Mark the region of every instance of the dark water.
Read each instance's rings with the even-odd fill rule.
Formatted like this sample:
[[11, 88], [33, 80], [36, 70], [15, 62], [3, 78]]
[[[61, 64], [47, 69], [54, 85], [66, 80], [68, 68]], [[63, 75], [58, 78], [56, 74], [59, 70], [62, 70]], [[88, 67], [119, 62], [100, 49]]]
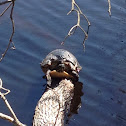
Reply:
[[[54, 1], [44, 0], [37, 1], [33, 0], [28, 1], [22, 0], [17, 0], [15, 5], [14, 16], [16, 31], [14, 39], [16, 50], [9, 50], [4, 60], [0, 64], [0, 77], [2, 78], [4, 87], [10, 89], [11, 93], [7, 97], [17, 116], [21, 121], [29, 126], [31, 125], [35, 107], [45, 87], [43, 85], [47, 82], [42, 78], [43, 74], [39, 64], [44, 57], [51, 51], [58, 48], [66, 49], [74, 54], [79, 61], [83, 69], [80, 73], [80, 80], [83, 84], [83, 90], [84, 94], [81, 99], [82, 103], [79, 113], [72, 116], [69, 122], [69, 126], [126, 126], [126, 0], [111, 0], [112, 10], [112, 15], [110, 19], [107, 11], [108, 9], [108, 5], [107, 0], [98, 1], [96, 0], [78, 0], [77, 2], [81, 9], [92, 23], [89, 32], [89, 37], [86, 43], [86, 49], [84, 53], [82, 43], [84, 35], [82, 31], [78, 29], [74, 35], [67, 39], [64, 46], [60, 45], [69, 30], [76, 22], [76, 14], [74, 13], [68, 16], [66, 15], [71, 7], [71, 0]], [[0, 53], [1, 55], [7, 45], [9, 37], [11, 33], [11, 23], [9, 17], [9, 10], [3, 17], [0, 17]], [[1, 99], [0, 101], [0, 112], [9, 113]], [[9, 123], [0, 119], [0, 126], [10, 126]], [[86, 29], [87, 25], [86, 21], [82, 19], [81, 25]], [[0, 7], [1, 12], [4, 7]]]

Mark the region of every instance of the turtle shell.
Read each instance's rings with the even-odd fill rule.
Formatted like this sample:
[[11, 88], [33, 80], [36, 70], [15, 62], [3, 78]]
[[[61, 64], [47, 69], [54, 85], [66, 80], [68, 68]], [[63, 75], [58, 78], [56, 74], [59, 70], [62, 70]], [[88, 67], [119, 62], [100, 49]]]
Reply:
[[48, 70], [52, 71], [50, 73], [52, 77], [72, 77], [72, 73], [77, 73], [74, 75], [78, 74], [78, 73], [82, 68], [73, 54], [72, 55], [69, 51], [62, 49], [57, 49], [49, 53], [46, 57], [41, 63], [41, 67], [44, 73], [46, 74]]

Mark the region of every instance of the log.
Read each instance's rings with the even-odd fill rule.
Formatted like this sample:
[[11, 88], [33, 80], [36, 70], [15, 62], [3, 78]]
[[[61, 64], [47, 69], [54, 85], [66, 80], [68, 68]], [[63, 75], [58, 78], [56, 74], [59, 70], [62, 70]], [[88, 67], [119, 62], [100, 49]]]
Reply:
[[57, 83], [57, 85], [55, 81], [55, 86], [47, 89], [38, 102], [38, 103], [35, 109], [35, 113], [33, 119], [33, 126], [64, 126], [67, 115], [70, 110], [71, 101], [73, 97], [74, 93], [74, 85], [70, 80], [64, 79]]

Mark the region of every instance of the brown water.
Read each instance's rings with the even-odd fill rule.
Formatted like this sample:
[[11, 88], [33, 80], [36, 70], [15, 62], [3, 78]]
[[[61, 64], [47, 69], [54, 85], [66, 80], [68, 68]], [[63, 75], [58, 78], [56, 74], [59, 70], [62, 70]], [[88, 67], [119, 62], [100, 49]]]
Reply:
[[[83, 90], [84, 94], [81, 98], [82, 104], [78, 114], [73, 115], [69, 121], [69, 126], [126, 126], [126, 0], [111, 0], [112, 10], [112, 14], [111, 18], [109, 17], [107, 0], [98, 1], [94, 0], [79, 0], [77, 2], [81, 9], [91, 22], [91, 26], [89, 30], [89, 37], [86, 43], [86, 49], [84, 53], [82, 43], [84, 37], [83, 32], [78, 29], [74, 35], [67, 39], [64, 46], [60, 45], [69, 30], [76, 22], [76, 13], [71, 14], [67, 17], [66, 13], [71, 9], [71, 1], [57, 1], [59, 0], [51, 1], [40, 1], [30, 0], [32, 1], [17, 0], [15, 6], [14, 13], [14, 17], [16, 29], [14, 39], [16, 50], [9, 50], [4, 60], [0, 64], [0, 77], [2, 78], [4, 87], [10, 89], [11, 93], [7, 97], [15, 112], [21, 121], [29, 126], [31, 126], [32, 118], [34, 113], [34, 109], [45, 88], [46, 81], [41, 77], [44, 75], [41, 70], [39, 64], [44, 57], [51, 51], [58, 48], [66, 49], [75, 55], [83, 68], [80, 74], [80, 80], [83, 84]], [[11, 33], [11, 23], [8, 15], [9, 11], [2, 17], [0, 17], [0, 54], [2, 53], [7, 45], [9, 37]], [[4, 104], [0, 99], [0, 112], [9, 113]], [[9, 123], [0, 119], [0, 126], [9, 126]], [[81, 25], [87, 30], [87, 25], [86, 21], [82, 19]], [[3, 7], [0, 7], [0, 11], [2, 11]]]

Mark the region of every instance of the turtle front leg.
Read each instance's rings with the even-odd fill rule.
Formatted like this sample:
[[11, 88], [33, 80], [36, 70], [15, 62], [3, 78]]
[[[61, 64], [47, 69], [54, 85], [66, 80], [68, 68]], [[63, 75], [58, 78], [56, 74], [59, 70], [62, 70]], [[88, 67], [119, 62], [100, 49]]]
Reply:
[[50, 87], [51, 87], [51, 82], [52, 82], [50, 74], [51, 69], [50, 71], [49, 69], [46, 73], [47, 82], [47, 86]]
[[73, 80], [76, 81], [78, 81], [79, 77], [79, 75], [76, 71], [72, 71]]

